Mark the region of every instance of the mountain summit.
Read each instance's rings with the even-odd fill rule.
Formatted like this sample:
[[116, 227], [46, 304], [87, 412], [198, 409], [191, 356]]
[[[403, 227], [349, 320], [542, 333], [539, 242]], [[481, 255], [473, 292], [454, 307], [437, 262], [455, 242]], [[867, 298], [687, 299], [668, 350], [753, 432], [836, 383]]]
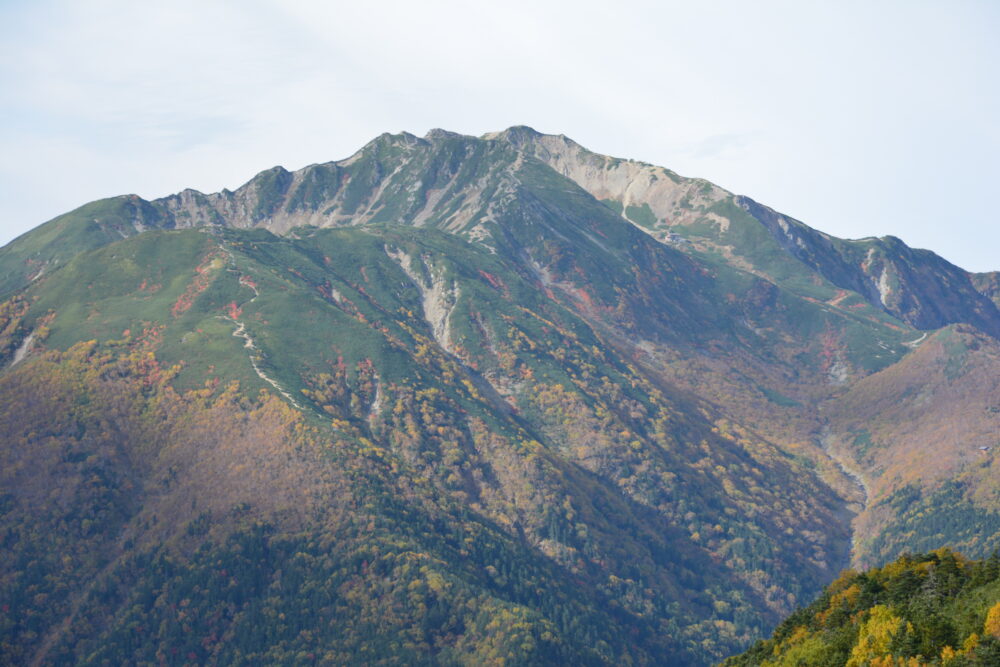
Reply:
[[979, 556], [1000, 545], [994, 461], [1000, 390], [1000, 318], [992, 274], [974, 275], [896, 239], [837, 240], [751, 200], [656, 166], [594, 154], [569, 139], [515, 127], [478, 138], [446, 132], [383, 134], [343, 161], [262, 172], [234, 191], [206, 194], [190, 190], [149, 202], [133, 195], [96, 201], [48, 222], [0, 250], [0, 545], [0, 657], [10, 663], [254, 662], [613, 663], [706, 664], [747, 646], [851, 564], [879, 564], [907, 550], [957, 546]]

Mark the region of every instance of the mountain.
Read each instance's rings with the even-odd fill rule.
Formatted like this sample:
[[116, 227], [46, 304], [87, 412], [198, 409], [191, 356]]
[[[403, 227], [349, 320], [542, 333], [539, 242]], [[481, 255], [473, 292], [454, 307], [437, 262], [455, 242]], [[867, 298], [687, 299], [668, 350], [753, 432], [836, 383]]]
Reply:
[[971, 561], [946, 548], [925, 554], [903, 556], [883, 567], [862, 572], [846, 571], [825, 589], [822, 595], [810, 605], [797, 611], [780, 625], [770, 639], [757, 643], [751, 650], [723, 662], [724, 667], [756, 667], [846, 665], [920, 665], [943, 664], [965, 667], [997, 665], [1000, 658], [1000, 559], [994, 554], [989, 560]]
[[94, 202], [46, 223], [0, 249], [0, 490], [0, 606], [0, 656], [13, 663], [244, 662], [638, 663], [705, 664], [739, 650], [815, 595], [848, 563], [882, 562], [917, 544], [928, 550], [950, 542], [981, 556], [995, 546], [997, 499], [992, 479], [999, 315], [989, 274], [973, 275], [894, 239], [840, 241], [711, 184], [654, 166], [596, 155], [567, 139], [519, 127], [477, 138], [448, 133], [381, 135], [348, 159], [298, 170], [269, 169], [231, 193], [182, 193], [150, 202], [131, 195]]

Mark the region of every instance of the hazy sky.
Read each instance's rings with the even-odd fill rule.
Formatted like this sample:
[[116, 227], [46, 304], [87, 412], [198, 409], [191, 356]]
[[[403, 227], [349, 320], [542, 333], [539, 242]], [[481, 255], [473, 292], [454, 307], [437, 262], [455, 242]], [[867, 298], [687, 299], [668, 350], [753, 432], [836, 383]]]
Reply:
[[929, 248], [969, 270], [1000, 270], [1000, 226], [994, 206], [1000, 182], [1000, 1], [663, 2], [434, 2], [331, 1], [131, 2], [0, 0], [0, 243], [89, 200], [129, 192], [153, 199], [190, 186], [203, 191], [236, 188], [257, 172], [279, 163], [289, 169], [345, 157], [383, 131], [423, 133], [434, 126], [476, 135], [518, 124], [569, 136], [596, 152], [653, 162], [749, 196], [827, 232], [846, 237], [894, 234], [914, 246]]

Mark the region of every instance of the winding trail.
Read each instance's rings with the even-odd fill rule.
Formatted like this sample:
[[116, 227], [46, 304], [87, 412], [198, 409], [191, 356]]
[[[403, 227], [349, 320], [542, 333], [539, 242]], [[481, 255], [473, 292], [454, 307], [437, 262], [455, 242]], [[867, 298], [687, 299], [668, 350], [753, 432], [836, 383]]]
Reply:
[[[237, 326], [232, 335], [244, 340], [244, 348], [250, 351], [249, 358], [252, 368], [259, 377], [271, 386], [290, 403], [299, 410], [304, 409], [283, 386], [276, 380], [268, 375], [258, 364], [258, 359], [262, 354], [247, 330], [245, 323], [235, 317], [226, 315], [221, 317]], [[236, 266], [235, 258], [230, 249], [220, 242], [218, 247], [227, 255], [230, 267], [229, 271], [239, 274], [239, 284], [252, 290], [254, 294], [252, 298], [238, 305], [235, 312], [241, 312], [244, 307], [253, 303], [260, 295], [259, 290], [250, 277], [240, 273]]]
[[275, 380], [266, 374], [259, 366], [257, 362], [257, 358], [259, 351], [255, 344], [253, 339], [247, 331], [244, 323], [240, 321], [226, 316], [222, 316], [227, 320], [237, 325], [232, 335], [244, 339], [244, 348], [251, 350], [249, 359], [255, 373], [263, 380], [269, 384], [279, 393], [298, 409], [302, 409], [302, 406], [294, 400], [290, 393], [286, 390]]
[[924, 332], [919, 338], [912, 341], [902, 343], [905, 347], [916, 348], [923, 340], [927, 338], [929, 332]]

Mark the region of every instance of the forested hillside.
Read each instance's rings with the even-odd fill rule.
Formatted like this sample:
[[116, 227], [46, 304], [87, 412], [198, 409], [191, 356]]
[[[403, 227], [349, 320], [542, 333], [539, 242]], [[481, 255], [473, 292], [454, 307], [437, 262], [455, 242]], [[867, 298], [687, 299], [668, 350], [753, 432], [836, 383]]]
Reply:
[[770, 639], [757, 643], [750, 651], [722, 662], [725, 667], [835, 666], [860, 667], [948, 665], [955, 667], [1000, 665], [1000, 558], [995, 554], [987, 560], [971, 561], [951, 550], [941, 549], [927, 554], [907, 555], [880, 568], [862, 572], [847, 571], [835, 580], [814, 603], [795, 612], [778, 627]]

